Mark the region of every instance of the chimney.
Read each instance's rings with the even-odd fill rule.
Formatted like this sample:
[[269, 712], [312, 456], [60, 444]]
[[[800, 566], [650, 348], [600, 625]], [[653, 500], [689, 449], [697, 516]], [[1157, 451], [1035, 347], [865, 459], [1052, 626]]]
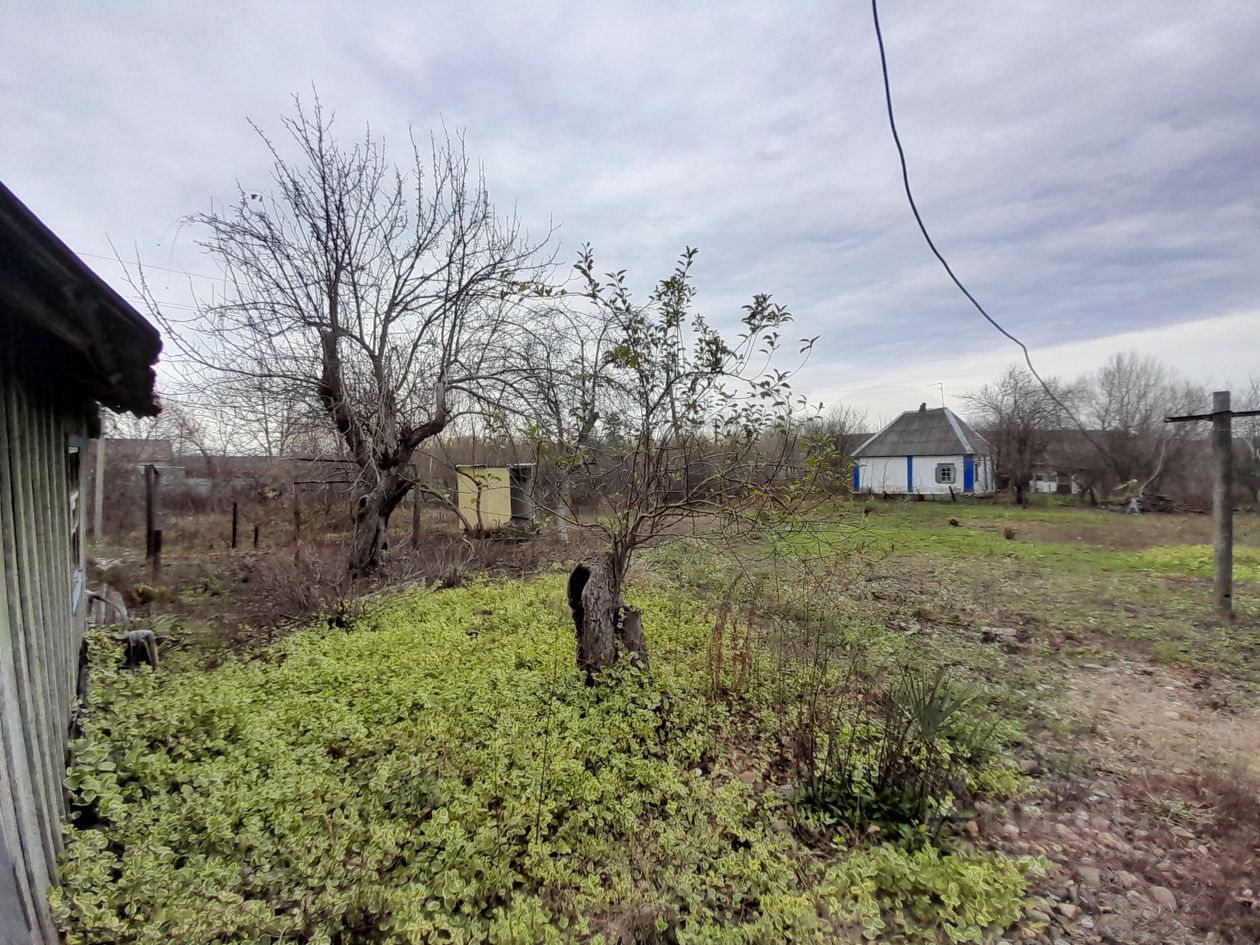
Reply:
[[926, 402], [922, 402], [919, 408], [919, 412], [921, 413], [926, 412], [927, 407], [926, 406]]

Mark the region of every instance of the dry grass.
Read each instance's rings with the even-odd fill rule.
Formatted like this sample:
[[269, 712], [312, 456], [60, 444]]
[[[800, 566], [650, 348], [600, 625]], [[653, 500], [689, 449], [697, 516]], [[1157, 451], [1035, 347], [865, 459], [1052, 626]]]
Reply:
[[[113, 544], [93, 550], [107, 564], [95, 567], [89, 577], [94, 586], [107, 583], [121, 591], [133, 617], [156, 619], [160, 614], [183, 630], [183, 644], [203, 651], [207, 660], [216, 661], [228, 652], [248, 652], [259, 644], [266, 645], [289, 629], [326, 619], [334, 622], [349, 613], [364, 596], [406, 586], [454, 587], [473, 577], [489, 575], [521, 577], [585, 554], [584, 535], [567, 544], [554, 536], [540, 536], [530, 540], [466, 539], [437, 511], [427, 514], [420, 548], [412, 549], [410, 516], [393, 523], [380, 570], [369, 579], [351, 584], [347, 578], [345, 536], [322, 531], [325, 520], [303, 521], [303, 534], [316, 536], [294, 543], [291, 530], [272, 529], [277, 545], [264, 539], [256, 550], [249, 541], [232, 551], [227, 542], [207, 540], [231, 532], [218, 515], [184, 516], [172, 522], [175, 541], [166, 543], [161, 574], [156, 580], [143, 556], [142, 540], [130, 547]], [[246, 535], [243, 516], [240, 533]]]
[[1239, 771], [1242, 775], [1260, 779], [1260, 707], [1232, 712], [1212, 708], [1209, 699], [1212, 682], [1201, 674], [1173, 674], [1146, 669], [1144, 673], [1083, 671], [1068, 687], [1068, 702], [1084, 709], [1100, 733], [1129, 754], [1173, 771], [1190, 765], [1213, 769]]

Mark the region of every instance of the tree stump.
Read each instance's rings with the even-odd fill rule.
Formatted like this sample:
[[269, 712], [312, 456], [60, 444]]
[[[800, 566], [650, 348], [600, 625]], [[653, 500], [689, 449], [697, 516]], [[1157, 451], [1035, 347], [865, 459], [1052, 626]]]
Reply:
[[605, 554], [579, 563], [570, 575], [568, 586], [568, 601], [574, 618], [577, 648], [577, 665], [586, 675], [589, 681], [599, 672], [614, 665], [625, 654], [629, 654], [645, 668], [649, 665], [641, 613], [625, 604], [621, 596], [622, 576], [612, 554]]

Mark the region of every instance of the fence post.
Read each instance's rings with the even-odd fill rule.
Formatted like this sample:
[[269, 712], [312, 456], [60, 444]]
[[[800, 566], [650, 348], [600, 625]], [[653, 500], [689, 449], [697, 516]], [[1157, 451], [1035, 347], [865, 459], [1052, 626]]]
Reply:
[[421, 525], [421, 512], [420, 491], [417, 483], [412, 486], [412, 526], [411, 545], [413, 550], [418, 550], [420, 547]]
[[1216, 461], [1213, 495], [1214, 537], [1214, 594], [1217, 611], [1224, 616], [1232, 618], [1233, 527], [1233, 452], [1231, 394], [1228, 390], [1213, 393], [1213, 445]]
[[256, 550], [259, 546], [260, 534], [260, 526], [255, 523], [253, 534], [253, 546]]
[[1233, 452], [1232, 421], [1233, 417], [1247, 417], [1260, 416], [1260, 410], [1233, 411], [1231, 407], [1231, 392], [1219, 391], [1213, 393], [1213, 405], [1211, 414], [1186, 415], [1163, 418], [1165, 423], [1212, 421], [1212, 446], [1216, 461], [1213, 490], [1214, 540], [1214, 596], [1218, 613], [1226, 619], [1233, 619], [1232, 597], [1233, 543]]
[[295, 545], [299, 545], [301, 538], [302, 515], [299, 490], [296, 481], [293, 485], [293, 501], [292, 499], [294, 529], [293, 534], [293, 540]]
[[155, 542], [154, 538], [158, 523], [158, 514], [160, 474], [155, 464], [146, 464], [145, 469], [145, 519], [146, 541], [146, 559], [153, 559], [155, 551]]
[[155, 529], [152, 534], [151, 538], [152, 548], [152, 580], [155, 586], [160, 582], [162, 571], [162, 556], [163, 534], [162, 529]]
[[107, 439], [102, 435], [95, 442], [95, 449], [93, 521], [93, 540], [98, 543], [102, 541], [103, 535], [103, 513], [106, 448]]
[[232, 549], [236, 549], [238, 542], [238, 503], [234, 500], [232, 504], [231, 523], [231, 540], [230, 545]]

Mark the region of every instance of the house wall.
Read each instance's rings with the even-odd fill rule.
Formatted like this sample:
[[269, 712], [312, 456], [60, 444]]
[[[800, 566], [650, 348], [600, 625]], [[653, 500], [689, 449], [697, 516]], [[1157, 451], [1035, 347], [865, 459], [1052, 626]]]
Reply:
[[858, 491], [874, 493], [892, 493], [899, 494], [907, 491], [906, 457], [860, 457], [856, 460], [858, 472]]
[[1037, 469], [1029, 483], [1031, 491], [1041, 494], [1057, 494], [1061, 493], [1076, 495], [1081, 492], [1081, 484], [1071, 473], [1045, 468]]
[[979, 494], [988, 494], [996, 491], [996, 460], [992, 455], [975, 456], [975, 486], [974, 493]]
[[[76, 463], [68, 454], [72, 442], [82, 447], [92, 402], [67, 392], [73, 386], [55, 368], [57, 350], [39, 333], [26, 328], [0, 311], [0, 647], [0, 940], [6, 945], [59, 942], [47, 904], [47, 889], [56, 879], [56, 858], [60, 850], [68, 735], [76, 695], [85, 606], [73, 601], [75, 586], [82, 587], [82, 516], [73, 514], [70, 501]], [[80, 450], [77, 461], [81, 468], [86, 459]]]
[[[960, 455], [943, 456], [914, 456], [910, 465], [905, 457], [861, 457], [857, 458], [858, 480], [858, 491], [871, 493], [949, 495], [951, 484], [956, 495], [964, 493], [964, 457]], [[974, 493], [992, 492], [993, 467], [991, 457], [978, 456], [974, 458]], [[939, 463], [948, 463], [954, 467], [954, 481], [950, 483], [937, 483], [936, 468]]]

